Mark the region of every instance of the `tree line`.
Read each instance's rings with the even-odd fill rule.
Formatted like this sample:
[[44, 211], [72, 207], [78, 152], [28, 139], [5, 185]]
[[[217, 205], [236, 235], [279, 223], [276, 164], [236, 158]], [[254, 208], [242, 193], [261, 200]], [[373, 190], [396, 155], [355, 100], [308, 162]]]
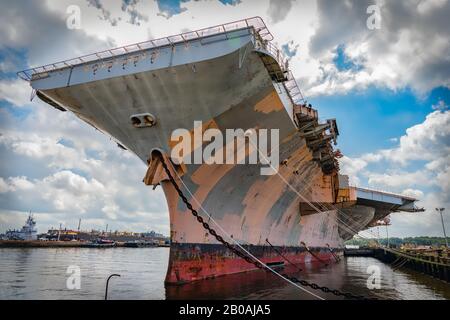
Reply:
[[[408, 244], [419, 245], [440, 246], [445, 245], [445, 237], [437, 237], [421, 236], [419, 237], [409, 237], [401, 238], [395, 237], [389, 238], [389, 244], [398, 246]], [[382, 245], [386, 245], [388, 241], [387, 242], [387, 238], [378, 238], [380, 239], [374, 238], [367, 239], [357, 238], [353, 238], [353, 239], [346, 241], [344, 245], [349, 245], [368, 246], [372, 242], [378, 242]]]

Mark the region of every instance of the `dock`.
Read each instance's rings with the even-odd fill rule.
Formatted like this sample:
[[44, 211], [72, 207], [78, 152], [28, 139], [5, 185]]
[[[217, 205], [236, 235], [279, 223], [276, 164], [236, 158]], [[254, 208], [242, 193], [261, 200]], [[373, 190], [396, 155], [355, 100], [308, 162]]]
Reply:
[[[84, 241], [51, 241], [29, 240], [0, 240], [0, 248], [94, 248], [90, 242]], [[113, 246], [98, 246], [98, 248], [108, 248], [127, 247], [124, 242], [120, 242], [116, 241]], [[164, 244], [158, 244], [153, 247], [170, 247], [170, 245]]]
[[446, 254], [434, 254], [419, 252], [412, 250], [403, 250], [385, 247], [378, 247], [374, 248], [360, 248], [344, 249], [344, 256], [353, 256], [374, 257], [385, 263], [389, 264], [395, 269], [404, 267], [413, 270], [426, 274], [433, 277], [450, 283], [450, 257]]
[[53, 248], [66, 248], [81, 247], [85, 243], [78, 241], [50, 241], [28, 240], [0, 240], [0, 248], [48, 248], [52, 247]]
[[374, 249], [369, 248], [365, 248], [355, 249], [351, 248], [353, 249], [344, 249], [344, 256], [352, 256], [373, 257], [374, 255]]

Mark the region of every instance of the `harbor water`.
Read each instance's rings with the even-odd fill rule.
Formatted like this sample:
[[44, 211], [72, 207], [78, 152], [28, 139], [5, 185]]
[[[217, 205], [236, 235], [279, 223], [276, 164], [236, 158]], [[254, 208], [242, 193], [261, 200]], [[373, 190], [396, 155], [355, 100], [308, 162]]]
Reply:
[[[113, 299], [301, 299], [317, 299], [273, 275], [260, 271], [231, 275], [180, 286], [164, 286], [164, 280], [168, 264], [169, 248], [120, 248], [106, 249], [84, 248], [2, 248], [0, 252], [0, 299], [104, 299], [106, 278], [113, 273], [122, 275], [110, 280], [108, 298]], [[404, 268], [397, 269], [374, 258], [366, 257], [345, 257], [338, 263], [318, 268], [306, 267], [295, 276], [332, 288], [373, 297], [389, 299], [450, 299], [450, 284]], [[70, 280], [78, 274], [74, 270], [79, 271], [79, 288]], [[335, 297], [315, 292], [327, 300]], [[376, 276], [378, 281], [373, 281]]]

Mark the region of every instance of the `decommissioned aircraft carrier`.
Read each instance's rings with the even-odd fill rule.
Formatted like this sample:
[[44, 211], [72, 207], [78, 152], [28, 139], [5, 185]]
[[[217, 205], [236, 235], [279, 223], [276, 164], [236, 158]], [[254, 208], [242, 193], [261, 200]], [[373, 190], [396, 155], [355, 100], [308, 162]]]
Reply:
[[[342, 254], [343, 242], [360, 231], [375, 225], [394, 211], [416, 211], [415, 198], [349, 186], [347, 177], [339, 175], [338, 159], [342, 154], [334, 148], [339, 132], [335, 119], [320, 121], [317, 110], [305, 102], [284, 55], [272, 42], [273, 37], [260, 17], [243, 20], [108, 50], [19, 72], [20, 77], [29, 81], [37, 97], [60, 111], [69, 111], [116, 141], [119, 147], [131, 151], [149, 166], [143, 174], [145, 184], [163, 187], [169, 209], [171, 237], [170, 259], [165, 283], [177, 284], [256, 269], [254, 265], [237, 256], [220, 243], [191, 215], [162, 166], [162, 161], [169, 163], [177, 184], [205, 221], [214, 220], [223, 232], [222, 236], [240, 244], [266, 265], [283, 265], [279, 252], [293, 264], [313, 264], [319, 261], [330, 261]], [[228, 129], [279, 129], [279, 151], [279, 160], [277, 174], [260, 175], [261, 164], [240, 163], [232, 164], [171, 164], [171, 150], [175, 147], [170, 135], [175, 129], [186, 128], [194, 136], [194, 121], [202, 121], [201, 132], [213, 127], [224, 133]], [[258, 150], [248, 148], [245, 159]]]

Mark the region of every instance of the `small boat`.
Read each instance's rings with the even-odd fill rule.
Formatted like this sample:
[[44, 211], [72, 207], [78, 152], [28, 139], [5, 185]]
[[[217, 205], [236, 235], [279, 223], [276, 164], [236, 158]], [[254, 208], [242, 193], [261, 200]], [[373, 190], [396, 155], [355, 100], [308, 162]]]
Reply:
[[115, 241], [107, 239], [98, 238], [97, 240], [85, 243], [83, 246], [83, 247], [96, 248], [106, 248], [115, 247], [116, 245]]
[[133, 241], [128, 241], [124, 243], [124, 247], [136, 248], [149, 247], [155, 247], [156, 245], [155, 243], [148, 241], [139, 240], [135, 240]]

